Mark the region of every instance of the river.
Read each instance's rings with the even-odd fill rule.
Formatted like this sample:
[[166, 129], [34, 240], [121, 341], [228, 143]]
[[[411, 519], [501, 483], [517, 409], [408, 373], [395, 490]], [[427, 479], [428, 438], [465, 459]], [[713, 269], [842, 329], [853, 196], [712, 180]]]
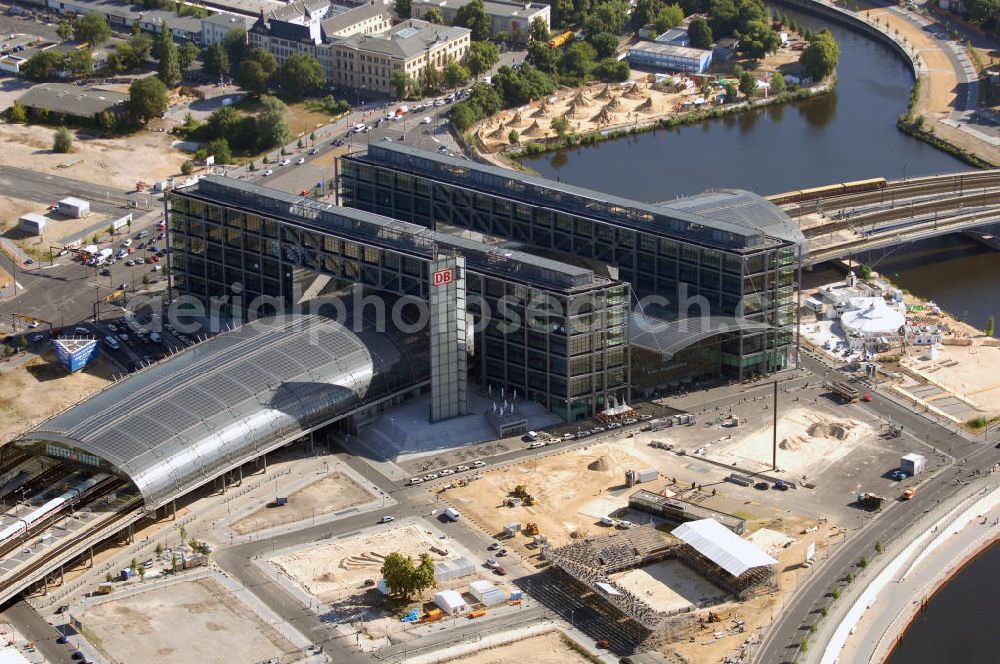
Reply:
[[[840, 45], [837, 88], [831, 95], [678, 128], [636, 135], [587, 147], [545, 154], [523, 162], [545, 177], [645, 201], [657, 201], [719, 187], [742, 188], [766, 194], [876, 176], [892, 178], [971, 170], [968, 165], [896, 130], [895, 121], [904, 110], [913, 79], [909, 69], [887, 46], [835, 24], [827, 24], [814, 17], [787, 12], [812, 30], [829, 27]], [[887, 256], [871, 255], [870, 262], [909, 291], [937, 302], [944, 309], [981, 329], [989, 315], [1000, 315], [998, 253], [978, 245], [966, 237], [956, 235], [912, 244]], [[836, 278], [831, 271], [819, 271], [804, 278], [805, 283]]]

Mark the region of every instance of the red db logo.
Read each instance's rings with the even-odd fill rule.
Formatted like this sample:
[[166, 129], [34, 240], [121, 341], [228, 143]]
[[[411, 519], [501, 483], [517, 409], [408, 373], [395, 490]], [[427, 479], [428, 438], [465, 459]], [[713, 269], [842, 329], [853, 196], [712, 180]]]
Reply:
[[453, 269], [442, 269], [433, 273], [433, 282], [434, 286], [441, 286], [453, 282]]

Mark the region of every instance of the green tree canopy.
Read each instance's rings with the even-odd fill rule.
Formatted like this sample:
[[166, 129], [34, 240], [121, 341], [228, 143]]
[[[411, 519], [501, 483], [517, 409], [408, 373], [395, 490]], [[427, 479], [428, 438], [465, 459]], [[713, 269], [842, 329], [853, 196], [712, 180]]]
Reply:
[[454, 21], [454, 25], [467, 28], [472, 31], [471, 39], [474, 41], [485, 41], [489, 39], [490, 35], [490, 31], [491, 21], [485, 10], [483, 0], [472, 0], [458, 9]]
[[216, 42], [206, 49], [203, 65], [204, 72], [210, 76], [216, 78], [229, 72], [230, 68], [229, 55], [225, 48], [221, 42]]
[[325, 83], [325, 74], [322, 66], [314, 55], [298, 53], [289, 56], [281, 68], [279, 76], [281, 83], [281, 87], [298, 96], [303, 96], [321, 89]]
[[89, 49], [77, 49], [66, 54], [63, 61], [63, 66], [75, 77], [83, 77], [93, 72], [93, 58]]
[[431, 23], [439, 25], [445, 25], [445, 21], [440, 9], [436, 7], [431, 7], [424, 15], [423, 19]]
[[111, 39], [112, 33], [110, 26], [104, 16], [96, 12], [91, 11], [86, 13], [81, 17], [77, 19], [73, 27], [73, 32], [76, 39], [90, 44], [92, 48], [97, 48], [106, 43]]
[[632, 16], [632, 23], [638, 27], [642, 27], [654, 21], [657, 14], [661, 11], [664, 6], [663, 0], [637, 0]]
[[164, 24], [160, 34], [156, 38], [153, 49], [154, 55], [159, 60], [158, 76], [163, 83], [169, 88], [180, 82], [181, 74], [177, 47], [173, 39], [172, 32], [168, 25]]
[[611, 57], [617, 54], [619, 40], [615, 35], [606, 32], [589, 35], [588, 41], [595, 48], [597, 58], [602, 58]]
[[402, 19], [411, 18], [412, 9], [411, 4], [411, 0], [394, 0], [394, 9], [398, 17]]
[[223, 38], [222, 43], [228, 55], [228, 61], [231, 67], [235, 70], [246, 56], [248, 49], [248, 39], [246, 30], [242, 28], [234, 28], [229, 30]]
[[997, 16], [1000, 11], [1000, 0], [962, 0], [963, 5], [967, 13], [970, 20], [974, 23], [981, 24], [986, 23], [992, 20], [996, 22]]
[[839, 47], [831, 32], [825, 28], [810, 36], [809, 45], [803, 50], [799, 60], [813, 79], [820, 80], [833, 73], [839, 61]]
[[407, 598], [415, 591], [417, 583], [417, 569], [410, 556], [404, 556], [397, 552], [392, 552], [385, 557], [380, 571], [392, 595], [403, 598]]
[[744, 71], [739, 77], [739, 91], [749, 98], [757, 91], [758, 83], [755, 77], [748, 72]]
[[178, 50], [178, 62], [181, 72], [186, 72], [198, 57], [200, 54], [200, 50], [197, 45], [189, 41], [185, 41]]
[[51, 50], [36, 52], [23, 64], [21, 71], [26, 78], [33, 81], [42, 81], [49, 78], [62, 68], [64, 58], [60, 52]]
[[269, 149], [285, 143], [290, 135], [289, 127], [284, 118], [287, 108], [285, 104], [275, 97], [263, 94], [260, 99], [262, 109], [258, 114], [256, 118], [257, 134], [261, 149]]
[[569, 128], [568, 120], [564, 117], [560, 116], [551, 121], [551, 128], [556, 131], [558, 137], [562, 138], [567, 132]]
[[771, 78], [770, 85], [770, 91], [774, 94], [779, 94], [785, 91], [786, 87], [787, 87], [786, 82], [783, 76], [780, 72], [776, 72]]
[[226, 138], [220, 137], [208, 143], [206, 149], [208, 154], [214, 156], [216, 164], [227, 164], [232, 163], [232, 154], [230, 146]]
[[53, 151], [57, 153], [68, 153], [72, 151], [73, 137], [66, 127], [62, 126], [55, 131], [53, 139]]
[[593, 75], [600, 80], [606, 82], [619, 82], [627, 80], [630, 74], [630, 67], [626, 59], [620, 61], [613, 57], [609, 57], [601, 60], [597, 63], [593, 70]]
[[692, 20], [688, 27], [688, 33], [691, 46], [695, 48], [707, 49], [711, 48], [713, 41], [713, 34], [708, 22], [704, 19], [699, 17]]
[[129, 89], [129, 109], [136, 118], [143, 122], [159, 116], [167, 110], [167, 88], [159, 78], [151, 76], [133, 81]]
[[243, 87], [255, 94], [260, 95], [266, 92], [271, 78], [277, 70], [277, 62], [272, 54], [260, 48], [255, 48], [250, 53], [249, 57], [240, 62], [236, 77], [237, 82]]
[[684, 13], [680, 6], [676, 4], [672, 4], [664, 7], [659, 11], [655, 17], [654, 21], [657, 31], [662, 33], [680, 24], [684, 19]]
[[393, 71], [391, 79], [391, 85], [397, 99], [405, 99], [409, 96], [416, 86], [416, 82], [410, 74], [401, 69]]
[[547, 43], [551, 39], [551, 34], [547, 24], [542, 17], [537, 17], [532, 20], [529, 29], [529, 37], [531, 41], [535, 41]]
[[585, 82], [588, 78], [594, 65], [596, 54], [595, 48], [586, 42], [575, 42], [564, 50], [559, 59], [559, 70], [561, 74], [574, 78], [581, 82]]
[[739, 41], [738, 51], [743, 54], [753, 59], [760, 59], [769, 53], [776, 52], [781, 44], [780, 37], [767, 21], [761, 20], [750, 20], [743, 29], [737, 30], [736, 36]]
[[470, 78], [471, 74], [469, 69], [463, 66], [459, 62], [452, 61], [445, 66], [443, 75], [445, 84], [448, 88], [454, 88], [458, 87]]
[[484, 41], [482, 42], [472, 42], [466, 57], [466, 63], [472, 75], [477, 77], [492, 68], [499, 60], [499, 50], [497, 46], [491, 42]]
[[539, 70], [547, 73], [551, 73], [555, 72], [557, 64], [557, 51], [550, 48], [548, 44], [543, 42], [533, 42], [529, 44], [526, 58], [526, 62]]

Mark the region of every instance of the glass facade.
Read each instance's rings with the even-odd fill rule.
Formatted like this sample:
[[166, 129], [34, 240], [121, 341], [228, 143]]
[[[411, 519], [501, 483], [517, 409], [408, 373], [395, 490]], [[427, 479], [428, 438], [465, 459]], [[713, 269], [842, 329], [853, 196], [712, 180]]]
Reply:
[[[693, 351], [700, 374], [743, 378], [784, 368], [793, 339], [798, 248], [794, 243], [760, 235], [751, 230], [735, 231], [723, 220], [716, 227], [699, 226], [686, 215], [668, 218], [666, 207], [660, 217], [653, 206], [611, 198], [602, 201], [553, 183], [548, 191], [537, 177], [519, 184], [517, 174], [498, 175], [489, 167], [396, 147], [373, 146], [368, 155], [347, 157], [340, 159], [342, 204], [436, 229], [441, 225], [455, 226], [519, 242], [531, 247], [598, 261], [617, 270], [617, 279], [629, 283], [638, 301], [651, 296], [679, 318], [705, 315], [739, 317], [753, 323], [766, 323], [766, 330], [724, 332], [714, 339], [707, 357], [702, 344]], [[647, 374], [637, 366], [636, 383], [663, 384], [655, 370]], [[708, 356], [714, 357], [715, 370], [707, 370]]]
[[195, 297], [206, 307], [237, 315], [270, 307], [288, 309], [296, 299], [294, 276], [303, 270], [329, 275], [343, 284], [356, 284], [428, 302], [433, 282], [431, 264], [439, 251], [459, 253], [466, 259], [466, 301], [474, 323], [474, 353], [468, 371], [483, 384], [503, 385], [569, 419], [591, 416], [612, 397], [630, 399], [628, 287], [622, 282], [594, 276], [592, 271], [443, 234], [363, 212], [318, 203], [238, 181], [209, 176], [194, 186], [173, 191], [167, 200], [172, 295]]

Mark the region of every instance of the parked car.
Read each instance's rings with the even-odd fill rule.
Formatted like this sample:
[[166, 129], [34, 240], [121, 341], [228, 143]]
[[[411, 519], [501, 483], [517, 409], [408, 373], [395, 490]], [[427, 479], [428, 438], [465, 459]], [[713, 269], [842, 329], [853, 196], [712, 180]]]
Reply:
[[392, 522], [395, 520], [393, 516], [385, 515], [387, 516], [382, 516], [379, 521], [380, 524], [383, 524]]
[[473, 467], [480, 468], [486, 466], [486, 463], [482, 461], [478, 460], [473, 463]]
[[314, 148], [311, 149], [308, 154], [311, 155], [316, 155], [319, 153], [319, 149], [314, 147]]
[[305, 159], [304, 157], [300, 157], [296, 160], [296, 164], [299, 165], [301, 165], [305, 163]]
[[271, 175], [273, 174], [273, 170], [271, 169], [267, 169], [262, 173], [262, 177], [266, 177]]
[[282, 158], [278, 163], [279, 166], [286, 166], [290, 164], [291, 160], [287, 158]]

